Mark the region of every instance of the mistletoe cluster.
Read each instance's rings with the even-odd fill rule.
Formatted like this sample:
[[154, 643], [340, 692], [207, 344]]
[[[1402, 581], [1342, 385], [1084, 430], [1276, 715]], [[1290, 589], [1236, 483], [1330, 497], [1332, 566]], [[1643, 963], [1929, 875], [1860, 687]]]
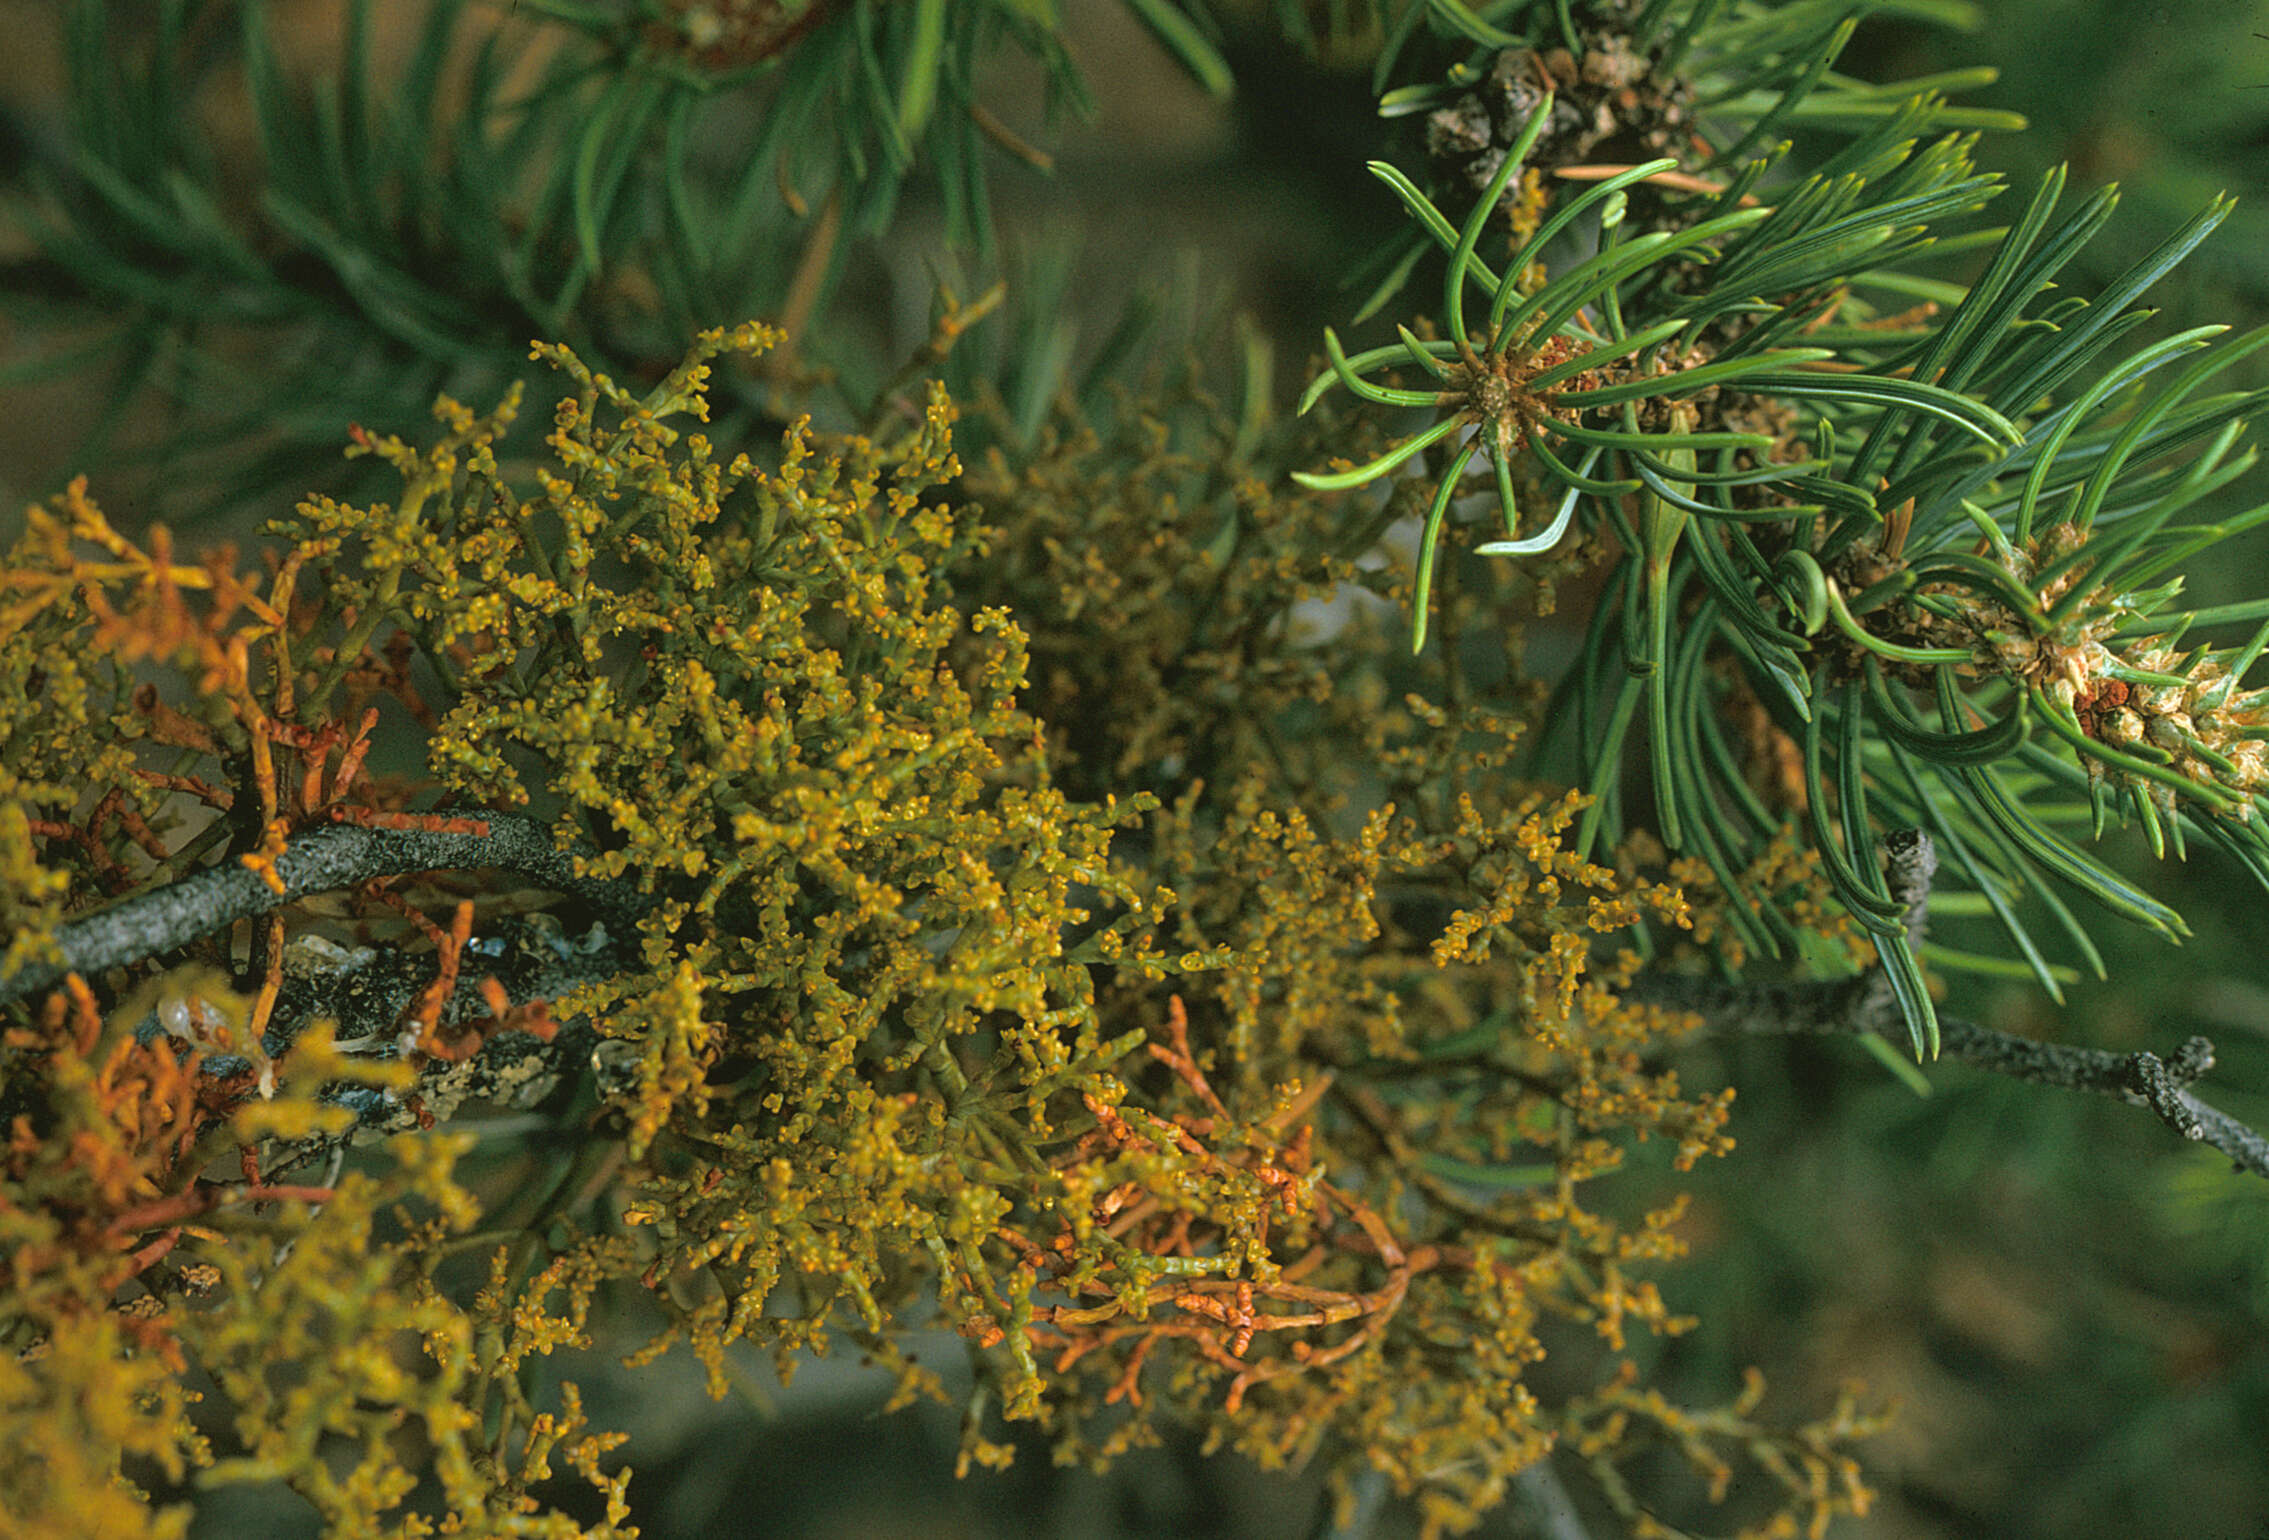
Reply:
[[[550, 466], [510, 476], [492, 453], [511, 416], [444, 405], [430, 445], [365, 435], [404, 483], [390, 504], [302, 503], [261, 576], [118, 535], [79, 491], [40, 513], [9, 562], [7, 900], [16, 923], [7, 1045], [6, 1457], [38, 1532], [64, 1532], [101, 1502], [117, 1534], [178, 1532], [186, 1511], [115, 1485], [123, 1459], [172, 1481], [286, 1480], [342, 1534], [421, 1534], [432, 1519], [522, 1533], [617, 1533], [627, 1480], [541, 1357], [604, 1332], [643, 1294], [666, 1321], [641, 1357], [686, 1344], [722, 1386], [737, 1341], [793, 1358], [848, 1336], [915, 1397], [947, 1394], [898, 1337], [932, 1310], [971, 1343], [965, 1462], [1005, 1460], [999, 1424], [1038, 1423], [1062, 1457], [1104, 1461], [1174, 1418], [1274, 1464], [1328, 1455], [1420, 1494], [1430, 1528], [1466, 1526], [1545, 1450], [1568, 1442], [1633, 1511], [1618, 1469], [1659, 1436], [1719, 1474], [1746, 1448], [1814, 1523], [1866, 1501], [1842, 1444], [1871, 1426], [1852, 1406], [1796, 1431], [1758, 1424], [1753, 1392], [1717, 1411], [1686, 1412], [1617, 1367], [1627, 1331], [1683, 1329], [1645, 1272], [1679, 1250], [1677, 1201], [1621, 1220], [1582, 1201], [1639, 1138], [1669, 1140], [1680, 1166], [1725, 1149], [1729, 1093], [1691, 1095], [1653, 1058], [1680, 1018], [1616, 998], [1636, 959], [1613, 942], [1642, 917], [1708, 934], [1721, 912], [1569, 848], [1582, 799], [1504, 773], [1521, 722], [1480, 705], [1386, 709], [1331, 689], [1392, 659], [1383, 629], [1289, 644], [1288, 611], [1334, 589], [1347, 564], [1307, 554], [1321, 500], [1191, 486], [1213, 455], [1079, 438], [967, 478], [982, 507], [958, 511], [944, 396], [886, 444], [790, 430], [769, 470], [670, 421], [703, 414], [711, 354], [770, 341], [754, 327], [703, 347], [641, 396], [546, 348], [574, 389], [552, 415]], [[1111, 700], [1118, 676], [1032, 678], [1111, 636], [1124, 597], [1064, 569], [1066, 519], [1140, 599], [1148, 669], [1216, 683]], [[539, 1109], [566, 1134], [469, 1186], [436, 1122], [479, 1124], [482, 1105]], [[558, 1452], [603, 1488], [610, 1518], [581, 1529], [535, 1490]], [[1057, 734], [1108, 717], [1122, 741], [1060, 756], [1070, 778], [1177, 786], [1076, 798], [1057, 785]], [[1597, 1366], [1593, 1390], [1547, 1404], [1524, 1381], [1547, 1348]], [[441, 1485], [428, 1499], [388, 1430], [421, 1418]], [[1277, 641], [1234, 665], [1175, 611]], [[179, 1377], [210, 1373], [224, 1404], [192, 1410]], [[355, 1137], [392, 1132], [383, 1162], [348, 1153]], [[1207, 524], [1250, 524], [1223, 560]], [[1364, 795], [1382, 765], [1398, 800]]]

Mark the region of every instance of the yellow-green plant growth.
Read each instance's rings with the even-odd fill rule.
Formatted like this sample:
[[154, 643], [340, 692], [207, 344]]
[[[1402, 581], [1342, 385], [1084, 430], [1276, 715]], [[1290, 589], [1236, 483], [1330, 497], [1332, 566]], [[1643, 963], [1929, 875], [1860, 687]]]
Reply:
[[[1395, 644], [1397, 580], [1328, 538], [1324, 499], [1224, 472], [1230, 425], [1200, 397], [961, 471], [942, 391], [877, 438], [826, 439], [798, 421], [763, 466], [699, 433], [712, 361], [770, 336], [716, 333], [644, 396], [539, 347], [570, 384], [538, 465], [496, 459], [512, 400], [485, 416], [445, 400], [431, 444], [357, 435], [403, 479], [393, 504], [302, 503], [252, 560], [120, 535], [78, 489], [33, 517], [0, 578], [0, 898], [8, 926], [0, 1238], [0, 1481], [22, 1535], [182, 1535], [197, 1492], [225, 1482], [285, 1482], [339, 1535], [632, 1533], [640, 1487], [543, 1358], [565, 1345], [697, 1354], [721, 1393], [736, 1352], [798, 1357], [846, 1340], [897, 1375], [900, 1400], [948, 1394], [948, 1378], [901, 1350], [906, 1330], [944, 1323], [969, 1344], [964, 1464], [995, 1465], [1035, 1434], [1064, 1459], [1102, 1462], [1177, 1421], [1272, 1465], [1323, 1459], [1418, 1494], [1429, 1533], [1463, 1530], [1556, 1445], [1587, 1467], [1640, 1533], [1657, 1523], [1622, 1468], [1656, 1443], [1684, 1456], [1753, 1534], [1814, 1533], [1867, 1500], [1845, 1445], [1872, 1425], [1848, 1402], [1793, 1430], [1759, 1423], [1757, 1386], [1697, 1412], [1636, 1381], [1626, 1334], [1682, 1330], [1653, 1275], [1682, 1249], [1675, 1192], [1597, 1193], [1641, 1140], [1667, 1143], [1677, 1168], [1726, 1150], [1730, 1094], [1687, 1090], [1658, 1052], [1685, 1019], [1618, 998], [1642, 916], [1659, 939], [1723, 928], [1706, 869], [1575, 853], [1581, 797], [1506, 771], [1534, 691], [1486, 707]], [[1551, 571], [1497, 568], [1451, 598], [1437, 622], [1454, 637], [1497, 583], [1547, 603]], [[539, 1113], [559, 1137], [461, 1158], [497, 1107]], [[1746, 880], [1816, 904], [1820, 875], [1788, 848]], [[597, 1485], [570, 1518], [554, 1468]]]

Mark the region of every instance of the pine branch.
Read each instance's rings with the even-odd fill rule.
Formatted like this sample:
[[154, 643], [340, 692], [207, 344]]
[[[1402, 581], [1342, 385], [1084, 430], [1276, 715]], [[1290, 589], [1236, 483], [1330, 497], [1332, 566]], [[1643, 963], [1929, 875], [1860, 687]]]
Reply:
[[[2150, 1109], [2182, 1138], [2209, 1144], [2229, 1158], [2236, 1169], [2269, 1178], [2269, 1138], [2207, 1103], [2188, 1088], [2214, 1066], [2214, 1047], [2205, 1037], [2191, 1036], [2169, 1057], [2145, 1051], [2123, 1053], [2031, 1040], [1951, 1016], [1939, 1016], [1941, 1054], [2018, 1080], [2111, 1096]], [[1692, 1012], [1714, 1033], [1760, 1036], [1878, 1033], [1895, 1039], [1905, 1032], [1899, 1006], [1886, 971], [1879, 967], [1849, 979], [1765, 985], [1734, 985], [1688, 976], [1655, 973], [1643, 976], [1622, 994], [1624, 999]], [[1923, 830], [1894, 830], [1884, 841], [1889, 891], [1903, 903], [1909, 945], [1919, 949], [1936, 852]]]
[[0, 1004], [57, 987], [69, 973], [92, 977], [114, 967], [162, 955], [231, 925], [314, 895], [343, 890], [375, 878], [419, 872], [492, 868], [516, 872], [615, 914], [633, 914], [644, 902], [634, 884], [577, 876], [575, 850], [560, 850], [544, 823], [521, 814], [483, 813], [459, 821], [448, 831], [344, 826], [314, 829], [292, 836], [272, 867], [282, 886], [271, 886], [260, 872], [238, 862], [216, 866], [57, 927], [60, 962], [27, 969], [0, 983]]
[[[1727, 713], [1763, 712], [1768, 733], [1800, 747], [1808, 839], [1840, 904], [1876, 941], [1917, 1056], [1935, 1054], [1938, 1028], [1895, 894], [1849, 859], [1886, 826], [1926, 829], [2054, 996], [2057, 973], [2004, 895], [2035, 891], [2084, 957], [2094, 946], [2048, 881], [2174, 940], [2187, 932], [2181, 915], [2075, 841], [2071, 813], [2084, 807], [2098, 839], [2113, 815], [2138, 821], [2160, 857], [2202, 837], [2269, 885], [2269, 840], [2255, 806], [2269, 789], [2269, 691], [2243, 682], [2269, 648], [2269, 601], [2200, 609], [2183, 601], [2182, 564], [2269, 513], [2269, 506], [2199, 526], [2177, 518], [2252, 468], [2242, 436], [2269, 393], [2209, 387], [2269, 344], [2269, 327], [2228, 339], [2203, 326], [2119, 357], [2111, 348], [2150, 315], [2135, 302], [2229, 216], [2217, 198], [2097, 296], [2057, 295], [2054, 279], [2111, 215], [2109, 189], [2058, 215], [2064, 176], [2046, 176], [2006, 231], [1961, 228], [2001, 191], [1960, 134], [1922, 143], [1934, 101], [1916, 96], [1793, 187], [1762, 179], [1782, 150], [1716, 182], [1670, 153], [1629, 166], [1589, 165], [1562, 112], [1587, 89], [1523, 50], [1505, 52], [1470, 140], [1491, 167], [1460, 225], [1413, 177], [1383, 161], [1372, 166], [1448, 260], [1439, 315], [1350, 354], [1332, 329], [1303, 409], [1331, 390], [1433, 421], [1365, 462], [1294, 473], [1316, 491], [1352, 491], [1414, 467], [1435, 492], [1421, 527], [1411, 607], [1413, 649], [1424, 646], [1430, 600], [1456, 558], [1456, 509], [1478, 500], [1505, 535], [1470, 546], [1474, 556], [1536, 558], [1587, 532], [1617, 549], [1580, 662], [1559, 683], [1532, 764], [1590, 795], [1579, 852], [1621, 838], [1626, 750], [1643, 740], [1652, 766], [1653, 831], [1729, 893], [1728, 930], [1752, 955], [1789, 956], [1796, 927], [1744, 874], [1787, 820], [1742, 784], [1747, 746], [1726, 736]], [[1987, 270], [1968, 288], [1897, 270], [1903, 262], [1969, 245], [1994, 248]], [[1840, 26], [1774, 64], [1801, 97], [1847, 34]], [[1497, 232], [1509, 213], [1516, 241], [1501, 258]], [[1886, 314], [1882, 293], [1925, 302]]]
[[[359, 1086], [337, 1086], [325, 1094], [356, 1113], [357, 1123], [349, 1135], [295, 1141], [274, 1151], [272, 1168], [286, 1170], [353, 1138], [408, 1131], [428, 1122], [447, 1123], [468, 1100], [524, 1109], [544, 1101], [578, 1066], [593, 1065], [598, 1038], [588, 1016], [562, 1016], [548, 1037], [516, 1028], [488, 1032], [468, 1058], [423, 1058], [412, 1095]], [[461, 968], [453, 992], [438, 1005], [436, 1026], [443, 1030], [492, 1018], [491, 985], [514, 1007], [557, 1000], [578, 987], [620, 977], [638, 967], [637, 934], [631, 927], [595, 924], [580, 938], [567, 936], [523, 916], [507, 914], [472, 939], [465, 951], [478, 962]], [[399, 1022], [434, 978], [433, 954], [371, 948], [351, 955], [337, 970], [291, 976], [280, 991], [264, 1042], [270, 1057], [279, 1057], [317, 1020], [329, 1020], [340, 1044], [371, 1045], [376, 1058], [400, 1057]], [[208, 1064], [211, 1072], [226, 1076], [235, 1066], [224, 1057]]]
[[[496, 869], [518, 873], [597, 907], [605, 918], [578, 939], [519, 915], [500, 916], [465, 946], [474, 963], [459, 970], [453, 991], [436, 1003], [435, 1027], [445, 1029], [491, 1017], [494, 989], [513, 1007], [556, 1000], [579, 986], [621, 976], [637, 967], [635, 916], [645, 902], [634, 883], [577, 877], [574, 859], [594, 852], [557, 849], [545, 824], [521, 814], [488, 813], [446, 831], [345, 826], [313, 829], [294, 836], [274, 864], [283, 892], [240, 863], [211, 867], [58, 928], [64, 961], [0, 983], [0, 1003], [59, 986], [67, 974], [94, 976], [107, 969], [160, 956], [237, 922], [320, 893], [344, 890], [374, 878], [446, 870]], [[547, 1037], [513, 1027], [488, 1034], [470, 1057], [423, 1059], [413, 1096], [351, 1085], [327, 1093], [357, 1115], [351, 1137], [398, 1132], [452, 1117], [467, 1100], [524, 1108], [541, 1101], [594, 1052], [595, 1035], [587, 1018], [567, 1017]], [[372, 947], [354, 952], [338, 967], [286, 976], [261, 1045], [270, 1058], [281, 1058], [308, 1027], [327, 1019], [341, 1044], [361, 1045], [381, 1059], [401, 1055], [400, 1023], [434, 978], [433, 954]], [[284, 1143], [269, 1154], [272, 1170], [289, 1169], [321, 1156], [343, 1140], [321, 1136]], [[207, 1072], [226, 1078], [244, 1067], [244, 1059], [224, 1053], [207, 1062]]]

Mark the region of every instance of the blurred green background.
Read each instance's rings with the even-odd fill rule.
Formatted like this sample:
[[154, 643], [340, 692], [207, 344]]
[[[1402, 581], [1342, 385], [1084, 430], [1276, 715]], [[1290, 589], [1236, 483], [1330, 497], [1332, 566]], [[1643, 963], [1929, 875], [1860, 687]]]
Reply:
[[[1622, 1182], [1642, 1196], [1691, 1187], [1694, 1258], [1663, 1273], [1665, 1295], [1702, 1325], [1672, 1342], [1635, 1345], [1673, 1397], [1719, 1401], [1756, 1364], [1782, 1417], [1815, 1415], [1850, 1378], [1904, 1407], [1896, 1426], [1866, 1451], [1877, 1508], [1835, 1532], [1859, 1540], [2269, 1538], [2269, 1189], [2186, 1149], [2142, 1110], [1940, 1066], [1919, 1099], [1849, 1043], [1747, 1043], [1693, 1048], [1686, 1073], [1740, 1088], [1732, 1157], [1677, 1178], [1643, 1150]], [[1050, 177], [1002, 164], [994, 179], [1007, 271], [1060, 279], [1052, 322], [1091, 352], [1145, 285], [1215, 292], [1275, 342], [1279, 406], [1296, 390], [1324, 324], [1353, 306], [1340, 281], [1356, 254], [1400, 216], [1360, 162], [1408, 139], [1381, 139], [1363, 60], [1319, 64], [1278, 43], [1258, 7], [1229, 50], [1240, 90], [1223, 105], [1192, 84], [1118, 4], [1069, 0], [1070, 37], [1098, 105], [1092, 120], [1048, 125], [1036, 105], [1013, 124], [1055, 153]], [[583, 1384], [595, 1423], [632, 1431], [638, 1519], [649, 1537], [1297, 1537], [1331, 1532], [1318, 1483], [1175, 1447], [1143, 1452], [1102, 1477], [1053, 1469], [1040, 1442], [1007, 1474], [952, 1477], [957, 1426], [940, 1410], [881, 1417], [883, 1381], [842, 1359], [806, 1364], [786, 1387], [752, 1355], [733, 1398], [714, 1404], [682, 1357], [630, 1376], [603, 1352], [555, 1366]], [[2023, 112], [2032, 130], [1987, 138], [1979, 158], [2021, 188], [2058, 159], [2073, 165], [2073, 198], [2111, 179], [2127, 188], [2120, 214], [2071, 285], [2103, 281], [2224, 187], [2242, 196], [2239, 214], [2157, 294], [2162, 325], [2261, 323], [2269, 310], [2269, 6], [2246, 0], [1989, 0], [1984, 27], [1966, 36], [1883, 19], [1865, 25], [1840, 68], [1876, 80], [1986, 62], [2004, 73], [1973, 101]], [[2197, 933], [2182, 950], [2103, 926], [2111, 979], [2078, 985], [2062, 1011], [2027, 987], [1956, 978], [1951, 1009], [2009, 1029], [2120, 1050], [2164, 1050], [2201, 1031], [2221, 1050], [2208, 1096], [2256, 1127], [2269, 1126], [2269, 913], [2234, 871], [2205, 849], [2159, 881]], [[936, 278], [942, 210], [913, 189], [890, 241], [858, 252], [829, 325], [886, 357], [920, 343]], [[9, 511], [52, 492], [109, 397], [99, 370], [0, 389], [0, 499]], [[60, 25], [43, 0], [7, 0], [0, 105], [16, 145], [34, 143], [60, 113]], [[240, 1493], [206, 1503], [196, 1533], [213, 1538], [304, 1533], [287, 1502]], [[184, 500], [163, 468], [97, 471], [96, 489], [122, 528]], [[1573, 1477], [1577, 1519], [1525, 1501], [1495, 1515], [1485, 1535], [1616, 1535]], [[2257, 540], [2204, 565], [2194, 592], [2214, 604], [2269, 588], [2269, 552]], [[311, 63], [337, 48], [336, 5], [277, 1], [277, 27]], [[990, 99], [1013, 104], [1038, 96], [1037, 70], [1006, 65]], [[130, 406], [121, 439], [157, 432], [166, 404], [146, 397]], [[1415, 1532], [1388, 1500], [1361, 1514], [1378, 1536]], [[0, 262], [28, 255], [24, 233], [0, 228]], [[18, 357], [34, 340], [9, 320], [0, 355]], [[958, 1344], [946, 1337], [922, 1356], [950, 1374]]]

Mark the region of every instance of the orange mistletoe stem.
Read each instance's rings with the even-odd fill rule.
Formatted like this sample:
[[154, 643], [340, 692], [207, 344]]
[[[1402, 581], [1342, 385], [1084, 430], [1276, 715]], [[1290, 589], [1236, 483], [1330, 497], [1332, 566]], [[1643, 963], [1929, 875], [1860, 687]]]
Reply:
[[231, 1184], [198, 1188], [119, 1213], [105, 1229], [112, 1236], [127, 1237], [157, 1226], [172, 1226], [230, 1203], [278, 1201], [327, 1202], [335, 1193], [327, 1186]]

